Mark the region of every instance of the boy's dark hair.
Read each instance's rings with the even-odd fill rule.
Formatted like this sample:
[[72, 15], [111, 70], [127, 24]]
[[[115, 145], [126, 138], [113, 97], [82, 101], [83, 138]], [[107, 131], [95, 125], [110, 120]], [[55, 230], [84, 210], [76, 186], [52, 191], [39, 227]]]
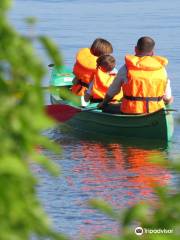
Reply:
[[152, 51], [155, 45], [155, 42], [152, 38], [145, 36], [143, 37], [142, 37], [138, 40], [137, 45], [138, 46], [136, 46], [139, 51], [144, 53], [148, 53]]
[[90, 48], [91, 53], [96, 56], [98, 57], [105, 54], [111, 54], [113, 52], [113, 48], [111, 44], [111, 43], [106, 40], [101, 38], [97, 38], [97, 40], [96, 38]]
[[104, 55], [100, 56], [97, 60], [97, 68], [100, 67], [101, 67], [105, 68], [107, 72], [108, 72], [112, 71], [116, 64], [116, 62], [115, 58], [111, 55], [105, 54], [107, 55]]

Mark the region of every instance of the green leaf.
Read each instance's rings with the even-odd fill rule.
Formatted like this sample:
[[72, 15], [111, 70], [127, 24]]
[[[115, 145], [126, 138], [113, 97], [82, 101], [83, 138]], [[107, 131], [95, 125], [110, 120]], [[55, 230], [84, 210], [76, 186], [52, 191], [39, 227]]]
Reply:
[[91, 199], [89, 202], [90, 206], [92, 206], [94, 208], [99, 210], [103, 213], [104, 213], [114, 219], [119, 220], [120, 218], [119, 213], [118, 215], [117, 211], [114, 210], [111, 205], [101, 199]]
[[15, 155], [11, 155], [5, 154], [7, 155], [2, 158], [1, 157], [0, 170], [0, 175], [5, 174], [7, 174], [19, 176], [26, 176], [30, 173], [28, 173], [28, 169], [25, 163], [21, 162], [19, 158], [14, 156]]

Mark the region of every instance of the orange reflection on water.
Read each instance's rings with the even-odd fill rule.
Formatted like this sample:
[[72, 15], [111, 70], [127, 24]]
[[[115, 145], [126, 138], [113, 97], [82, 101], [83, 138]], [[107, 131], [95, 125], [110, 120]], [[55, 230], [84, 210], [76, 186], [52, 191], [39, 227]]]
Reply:
[[150, 162], [149, 160], [152, 155], [162, 155], [163, 153], [157, 150], [147, 150], [139, 148], [133, 147], [125, 147], [119, 144], [109, 144], [105, 145], [101, 144], [83, 144], [78, 149], [81, 154], [82, 160], [78, 166], [72, 170], [80, 173], [83, 172], [82, 185], [81, 189], [84, 191], [92, 191], [99, 192], [96, 190], [101, 190], [99, 193], [106, 197], [108, 188], [111, 192], [114, 189], [125, 187], [128, 189], [131, 188], [132, 192], [128, 191], [128, 195], [133, 195], [133, 189], [138, 189], [144, 194], [152, 193], [151, 185], [156, 182], [162, 185], [166, 183], [170, 176], [167, 170], [161, 166], [157, 164]]
[[[157, 155], [162, 156], [164, 152], [152, 149], [148, 150], [142, 148], [131, 146], [124, 146], [120, 144], [109, 144], [93, 143], [87, 144], [82, 143], [78, 148], [78, 153], [73, 151], [72, 155], [80, 158], [79, 163], [72, 171], [79, 175], [80, 179], [80, 191], [88, 194], [88, 199], [93, 198], [102, 198], [112, 204], [115, 208], [120, 209], [127, 207], [144, 200], [154, 201], [153, 186], [156, 183], [162, 186], [168, 182], [171, 176], [167, 169], [159, 165], [149, 161], [152, 155]], [[85, 232], [88, 236], [88, 234], [104, 232], [116, 232], [118, 226], [114, 223], [111, 223], [107, 230], [107, 224], [104, 226], [104, 219], [98, 219], [98, 222], [92, 217], [95, 211], [86, 207], [84, 207], [81, 214], [87, 217], [80, 231], [81, 234]], [[78, 204], [86, 205], [83, 198]]]

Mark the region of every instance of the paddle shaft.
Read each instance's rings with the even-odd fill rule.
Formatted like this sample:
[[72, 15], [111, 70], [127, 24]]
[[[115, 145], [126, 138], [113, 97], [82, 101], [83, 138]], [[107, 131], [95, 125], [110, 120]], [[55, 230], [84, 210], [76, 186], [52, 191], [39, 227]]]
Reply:
[[178, 110], [176, 109], [165, 109], [165, 111], [169, 111], [178, 112]]

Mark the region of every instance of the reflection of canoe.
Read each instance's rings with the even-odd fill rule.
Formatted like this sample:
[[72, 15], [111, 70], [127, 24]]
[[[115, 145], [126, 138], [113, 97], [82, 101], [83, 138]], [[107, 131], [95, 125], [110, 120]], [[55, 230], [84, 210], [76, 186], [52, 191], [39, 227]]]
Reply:
[[[80, 110], [77, 115], [75, 113], [73, 117], [66, 121], [66, 123], [76, 128], [86, 131], [100, 133], [108, 135], [106, 136], [125, 137], [129, 137], [150, 139], [167, 141], [171, 139], [173, 132], [173, 118], [171, 113], [163, 109], [156, 112], [150, 114], [134, 115], [120, 115], [104, 113], [99, 110], [91, 110], [87, 111], [87, 108], [85, 109], [78, 107], [74, 107]], [[62, 100], [58, 89], [56, 92], [51, 94], [51, 102], [54, 104], [66, 104], [72, 106], [72, 101], [70, 104], [70, 100]], [[63, 82], [63, 78], [62, 76], [57, 85], [56, 75], [52, 73], [51, 81], [51, 85], [56, 86], [58, 85], [63, 87], [66, 86], [67, 88], [71, 85], [71, 81], [67, 82], [67, 81]], [[92, 108], [93, 104], [89, 106]]]

